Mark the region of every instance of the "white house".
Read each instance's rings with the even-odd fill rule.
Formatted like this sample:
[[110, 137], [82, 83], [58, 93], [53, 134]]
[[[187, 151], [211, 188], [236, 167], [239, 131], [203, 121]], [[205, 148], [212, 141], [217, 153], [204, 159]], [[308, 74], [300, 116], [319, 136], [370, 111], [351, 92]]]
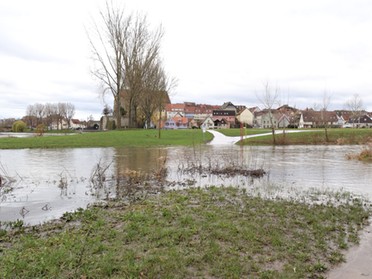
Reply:
[[202, 127], [206, 129], [213, 129], [214, 127], [214, 122], [211, 116], [207, 117], [202, 123], [201, 127]]
[[253, 126], [254, 115], [253, 114], [248, 108], [246, 108], [241, 111], [240, 111], [236, 117], [239, 122], [245, 124], [243, 125], [248, 125]]

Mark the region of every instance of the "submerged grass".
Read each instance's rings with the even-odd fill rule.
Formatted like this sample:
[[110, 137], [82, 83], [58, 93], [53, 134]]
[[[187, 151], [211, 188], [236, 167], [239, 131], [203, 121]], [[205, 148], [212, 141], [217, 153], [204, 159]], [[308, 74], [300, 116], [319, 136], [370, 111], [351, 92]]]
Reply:
[[343, 251], [350, 246], [358, 242], [358, 232], [367, 222], [369, 212], [358, 199], [351, 199], [338, 207], [331, 204], [312, 205], [290, 201], [280, 200], [271, 201], [256, 197], [250, 197], [241, 190], [234, 188], [218, 188], [212, 187], [208, 189], [192, 189], [168, 192], [131, 204], [113, 203], [65, 214], [62, 222], [31, 228], [19, 228], [9, 231], [3, 231], [0, 235], [0, 278], [7, 278], [203, 278], [323, 278], [327, 270], [344, 260]]
[[347, 157], [349, 160], [354, 159], [361, 161], [368, 162], [372, 162], [372, 142], [371, 142], [362, 149], [359, 153], [355, 154], [347, 154]]
[[194, 129], [178, 130], [161, 130], [161, 137], [158, 136], [158, 131], [153, 129], [148, 130], [140, 129], [135, 130], [125, 130], [115, 131], [95, 132], [77, 133], [69, 135], [53, 136], [38, 136], [26, 138], [0, 138], [0, 149], [40, 148], [66, 148], [89, 147], [109, 147], [132, 146], [143, 146], [166, 145], [184, 145], [188, 146], [203, 143], [212, 139], [212, 135], [208, 133], [203, 134], [201, 130]]

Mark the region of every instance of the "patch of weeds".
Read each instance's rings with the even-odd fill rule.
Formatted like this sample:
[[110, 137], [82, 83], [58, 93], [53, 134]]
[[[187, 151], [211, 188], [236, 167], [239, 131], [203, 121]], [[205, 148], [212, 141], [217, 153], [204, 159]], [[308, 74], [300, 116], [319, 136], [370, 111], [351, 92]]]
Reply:
[[85, 212], [83, 208], [78, 208], [76, 211], [72, 212], [66, 212], [62, 215], [61, 220], [64, 220], [66, 222], [74, 221], [81, 218], [82, 214]]
[[346, 155], [347, 159], [351, 160], [353, 159], [366, 162], [372, 162], [372, 143], [368, 143], [359, 153], [355, 154], [348, 154]]
[[335, 264], [340, 263], [345, 261], [344, 253], [343, 255], [342, 253], [338, 251], [333, 251], [335, 252], [331, 252], [328, 258], [328, 259], [331, 264]]
[[0, 222], [0, 229], [7, 230], [19, 230], [24, 228], [24, 224], [23, 220], [18, 219], [15, 221], [6, 221]]

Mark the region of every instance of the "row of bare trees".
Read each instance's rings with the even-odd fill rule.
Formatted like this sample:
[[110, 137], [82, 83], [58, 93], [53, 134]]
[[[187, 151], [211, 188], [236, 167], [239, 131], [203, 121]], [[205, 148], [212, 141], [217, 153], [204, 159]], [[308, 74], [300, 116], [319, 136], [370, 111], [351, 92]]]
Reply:
[[145, 117], [145, 121], [149, 121], [155, 110], [162, 110], [168, 93], [175, 85], [175, 80], [169, 78], [164, 69], [162, 61], [160, 57], [160, 43], [164, 33], [161, 26], [154, 31], [150, 29], [146, 17], [139, 14], [132, 14], [126, 15], [123, 8], [115, 7], [107, 2], [105, 9], [100, 11], [100, 22], [94, 21], [94, 27], [92, 32], [88, 32], [88, 36], [92, 50], [94, 63], [93, 75], [103, 84], [103, 95], [108, 94], [112, 94], [114, 101], [114, 110], [116, 118], [117, 127], [122, 127], [121, 120], [123, 108], [122, 101], [125, 101], [125, 110], [128, 117], [128, 127], [136, 127], [139, 109]]
[[57, 127], [61, 127], [64, 119], [67, 123], [69, 129], [71, 125], [71, 120], [75, 114], [75, 106], [68, 102], [60, 102], [58, 103], [48, 103], [44, 104], [40, 103], [36, 103], [27, 107], [26, 114], [24, 120], [29, 127], [35, 127], [40, 124], [43, 124], [51, 128], [53, 123], [55, 123]]

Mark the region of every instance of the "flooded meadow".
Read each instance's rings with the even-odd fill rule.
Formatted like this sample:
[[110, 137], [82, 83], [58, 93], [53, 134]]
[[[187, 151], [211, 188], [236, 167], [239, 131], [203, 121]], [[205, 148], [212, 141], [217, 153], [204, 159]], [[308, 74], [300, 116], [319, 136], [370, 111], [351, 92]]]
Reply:
[[355, 160], [348, 160], [346, 154], [360, 152], [361, 146], [264, 146], [205, 145], [196, 147], [106, 148], [40, 149], [0, 150], [0, 173], [1, 177], [0, 198], [0, 222], [21, 220], [26, 224], [37, 224], [60, 217], [67, 211], [73, 211], [79, 208], [85, 208], [88, 204], [103, 200], [118, 199], [130, 202], [165, 191], [189, 187], [234, 186], [246, 189], [247, 193], [269, 197], [285, 197], [305, 199], [308, 191], [345, 191], [372, 198], [372, 165]]

